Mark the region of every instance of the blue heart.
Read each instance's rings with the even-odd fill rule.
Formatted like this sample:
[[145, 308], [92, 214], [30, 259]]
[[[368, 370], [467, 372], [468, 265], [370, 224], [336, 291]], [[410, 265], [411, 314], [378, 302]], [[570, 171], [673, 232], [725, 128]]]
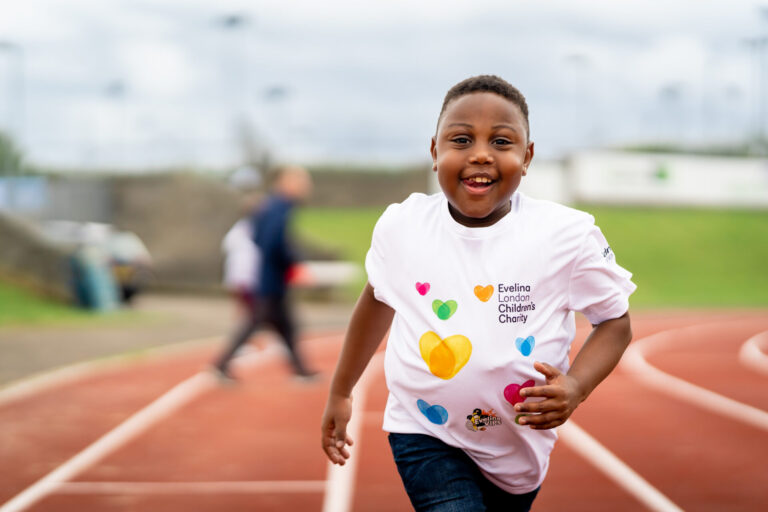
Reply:
[[525, 356], [529, 356], [532, 352], [535, 345], [535, 340], [534, 336], [529, 336], [524, 339], [519, 337], [515, 340], [515, 344], [518, 350]]
[[448, 413], [446, 409], [439, 405], [431, 405], [422, 399], [417, 400], [417, 405], [419, 409], [427, 418], [431, 422], [435, 424], [441, 425], [446, 423], [448, 419]]

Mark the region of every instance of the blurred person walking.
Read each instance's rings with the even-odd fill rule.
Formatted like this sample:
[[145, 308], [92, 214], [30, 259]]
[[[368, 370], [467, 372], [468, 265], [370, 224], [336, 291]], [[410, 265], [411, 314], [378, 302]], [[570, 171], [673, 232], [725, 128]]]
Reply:
[[298, 350], [296, 332], [291, 304], [288, 298], [288, 282], [299, 261], [298, 256], [288, 234], [288, 229], [294, 208], [310, 196], [312, 189], [312, 182], [309, 174], [303, 167], [287, 166], [280, 169], [274, 177], [273, 191], [254, 212], [251, 218], [252, 238], [255, 243], [258, 262], [250, 313], [214, 364], [214, 370], [222, 381], [235, 381], [228, 367], [237, 352], [263, 324], [269, 324], [276, 330], [288, 350], [294, 373], [300, 377], [313, 377], [315, 373], [307, 368]]

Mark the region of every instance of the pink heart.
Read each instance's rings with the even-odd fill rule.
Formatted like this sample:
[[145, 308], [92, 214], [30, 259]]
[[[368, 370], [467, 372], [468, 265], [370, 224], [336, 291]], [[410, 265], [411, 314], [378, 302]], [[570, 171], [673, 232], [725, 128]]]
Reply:
[[416, 282], [416, 289], [419, 294], [423, 296], [428, 292], [430, 288], [430, 284], [426, 283]]
[[535, 386], [535, 380], [526, 380], [522, 385], [516, 384], [511, 384], [507, 386], [504, 390], [504, 396], [507, 401], [513, 405], [520, 402], [522, 402], [526, 399], [520, 396], [520, 391], [524, 388], [531, 387]]

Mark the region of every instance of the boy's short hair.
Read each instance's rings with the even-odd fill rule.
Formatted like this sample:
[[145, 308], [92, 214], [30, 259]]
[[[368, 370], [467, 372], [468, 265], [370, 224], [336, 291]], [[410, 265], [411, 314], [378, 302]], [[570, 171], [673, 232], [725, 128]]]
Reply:
[[519, 90], [503, 79], [495, 75], [480, 75], [468, 78], [456, 84], [446, 93], [438, 119], [438, 125], [449, 103], [453, 100], [468, 94], [479, 92], [491, 92], [507, 99], [519, 107], [523, 115], [525, 121], [527, 137], [530, 135], [528, 116], [528, 107], [524, 96]]

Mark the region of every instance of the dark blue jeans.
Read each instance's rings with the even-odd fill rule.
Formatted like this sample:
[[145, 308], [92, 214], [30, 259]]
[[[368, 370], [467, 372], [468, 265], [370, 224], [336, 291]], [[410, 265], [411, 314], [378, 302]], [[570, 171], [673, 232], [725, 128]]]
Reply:
[[520, 495], [511, 494], [497, 487], [482, 474], [477, 466], [465, 452], [460, 449], [449, 446], [438, 439], [427, 435], [389, 433], [389, 441], [397, 467], [411, 502], [417, 512], [464, 512], [489, 511], [528, 512], [539, 490]]

